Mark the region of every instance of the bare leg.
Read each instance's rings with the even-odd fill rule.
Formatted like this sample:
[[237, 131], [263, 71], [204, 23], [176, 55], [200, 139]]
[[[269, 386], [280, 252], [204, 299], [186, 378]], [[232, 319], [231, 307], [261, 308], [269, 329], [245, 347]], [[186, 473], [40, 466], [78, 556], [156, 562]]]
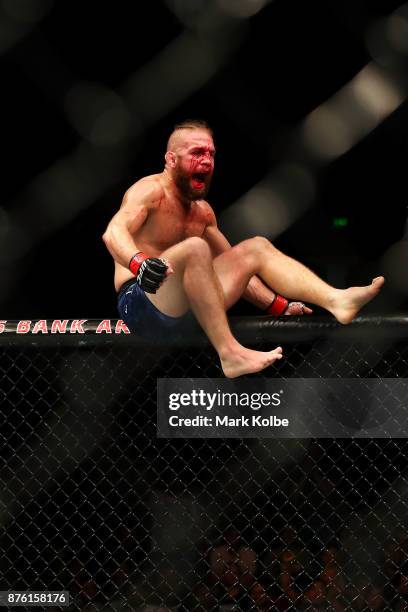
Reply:
[[267, 239], [258, 237], [243, 242], [216, 258], [214, 262], [214, 267], [223, 288], [228, 309], [242, 294], [250, 278], [255, 274], [259, 275], [270, 288], [290, 299], [302, 300], [323, 307], [333, 314], [340, 323], [349, 323], [357, 314], [362, 307], [377, 295], [384, 282], [384, 277], [379, 277], [373, 280], [372, 284], [364, 287], [354, 287], [343, 290], [333, 288], [302, 264], [285, 255], [273, 246]]
[[212, 258], [210, 250], [206, 242], [199, 238], [190, 238], [170, 248], [161, 255], [169, 261], [174, 271], [160, 288], [156, 294], [145, 294], [163, 313], [176, 317], [185, 313], [190, 307], [219, 355], [223, 371], [226, 376], [231, 378], [245, 374], [260, 371], [282, 357], [282, 351], [281, 347], [269, 352], [254, 351], [243, 347], [233, 336], [230, 330], [225, 312], [224, 295], [218, 279], [214, 271]]

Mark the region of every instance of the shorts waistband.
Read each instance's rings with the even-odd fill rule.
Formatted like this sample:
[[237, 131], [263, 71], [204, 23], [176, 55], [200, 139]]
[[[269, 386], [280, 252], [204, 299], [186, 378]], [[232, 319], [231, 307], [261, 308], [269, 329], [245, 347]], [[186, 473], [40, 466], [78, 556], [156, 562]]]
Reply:
[[137, 282], [135, 277], [132, 278], [124, 282], [120, 288], [118, 292], [118, 298], [122, 296], [122, 295], [129, 287]]

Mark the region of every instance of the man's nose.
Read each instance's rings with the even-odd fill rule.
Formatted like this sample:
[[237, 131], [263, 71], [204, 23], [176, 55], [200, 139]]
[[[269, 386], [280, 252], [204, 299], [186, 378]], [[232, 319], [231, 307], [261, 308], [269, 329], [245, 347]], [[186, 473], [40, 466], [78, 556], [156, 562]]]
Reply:
[[201, 158], [201, 163], [206, 165], [208, 166], [212, 166], [213, 164], [213, 159], [211, 155], [209, 154], [204, 154]]

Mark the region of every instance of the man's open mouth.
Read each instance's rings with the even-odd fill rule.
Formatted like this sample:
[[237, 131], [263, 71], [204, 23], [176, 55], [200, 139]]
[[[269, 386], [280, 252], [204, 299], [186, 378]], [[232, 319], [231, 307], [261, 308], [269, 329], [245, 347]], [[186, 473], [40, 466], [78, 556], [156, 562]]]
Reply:
[[194, 188], [197, 189], [201, 189], [205, 186], [207, 175], [208, 177], [207, 173], [196, 173], [192, 175], [192, 183]]

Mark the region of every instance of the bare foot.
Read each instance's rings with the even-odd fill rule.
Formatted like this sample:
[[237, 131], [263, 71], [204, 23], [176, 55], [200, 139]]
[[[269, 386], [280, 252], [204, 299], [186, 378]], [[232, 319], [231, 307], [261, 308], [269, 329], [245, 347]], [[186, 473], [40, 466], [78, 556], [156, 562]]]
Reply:
[[329, 309], [340, 323], [347, 324], [353, 320], [362, 307], [370, 301], [377, 295], [384, 283], [384, 277], [381, 276], [374, 279], [370, 285], [362, 287], [353, 287], [343, 290], [336, 290], [336, 294], [332, 301], [332, 305]]
[[221, 358], [221, 365], [224, 373], [227, 378], [234, 378], [245, 374], [254, 373], [262, 370], [274, 363], [277, 360], [282, 359], [282, 348], [278, 347], [270, 352], [262, 352], [249, 349], [240, 346], [238, 349]]

